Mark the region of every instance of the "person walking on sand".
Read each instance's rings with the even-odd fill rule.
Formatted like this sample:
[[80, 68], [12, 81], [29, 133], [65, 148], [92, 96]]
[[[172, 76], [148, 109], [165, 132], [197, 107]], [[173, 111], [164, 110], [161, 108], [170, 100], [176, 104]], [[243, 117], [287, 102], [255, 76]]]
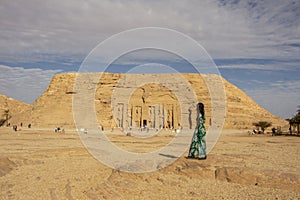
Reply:
[[189, 151], [187, 159], [188, 158], [194, 158], [198, 159], [203, 160], [207, 158], [206, 153], [206, 142], [205, 138], [206, 132], [205, 126], [204, 126], [206, 118], [204, 108], [204, 104], [202, 103], [198, 103], [197, 106], [197, 122], [196, 127], [194, 131], [194, 135], [193, 135]]

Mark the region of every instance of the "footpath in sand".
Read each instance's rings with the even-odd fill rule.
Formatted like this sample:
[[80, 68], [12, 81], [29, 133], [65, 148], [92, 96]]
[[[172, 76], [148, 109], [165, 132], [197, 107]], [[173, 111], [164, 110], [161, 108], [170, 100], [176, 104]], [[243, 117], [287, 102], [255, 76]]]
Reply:
[[[0, 199], [49, 199], [53, 200], [60, 199], [127, 199], [300, 199], [300, 137], [290, 136], [248, 135], [245, 130], [224, 130], [216, 145], [209, 154], [207, 160], [196, 160], [184, 159], [185, 154], [169, 166], [155, 172], [138, 174], [121, 172], [110, 168], [95, 159], [84, 147], [76, 132], [67, 130], [63, 133], [56, 133], [51, 130], [32, 130], [26, 129], [15, 132], [7, 128], [0, 128]], [[146, 140], [116, 133], [107, 135], [110, 140], [120, 147], [133, 152], [146, 152], [161, 147], [169, 142], [174, 133], [165, 132]]]

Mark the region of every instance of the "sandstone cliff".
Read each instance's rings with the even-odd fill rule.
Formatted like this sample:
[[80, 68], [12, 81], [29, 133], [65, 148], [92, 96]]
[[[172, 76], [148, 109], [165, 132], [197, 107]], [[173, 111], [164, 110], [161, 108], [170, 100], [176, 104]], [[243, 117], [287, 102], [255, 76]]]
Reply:
[[[7, 121], [12, 125], [20, 125], [20, 123], [26, 125], [26, 122], [22, 120], [25, 119], [28, 117], [27, 112], [30, 110], [31, 106], [31, 105], [21, 102], [9, 97], [0, 94], [0, 117], [1, 119], [5, 119], [5, 111], [9, 112], [7, 113], [10, 119]], [[6, 124], [7, 123], [3, 124], [6, 125]]]
[[[32, 124], [33, 126], [42, 127], [74, 127], [74, 123], [72, 109], [72, 99], [74, 95], [78, 95], [76, 90], [74, 90], [74, 83], [76, 79], [76, 73], [69, 73], [67, 74], [58, 74], [54, 76], [46, 91], [31, 105], [21, 106], [20, 109], [21, 116], [14, 116], [12, 120], [17, 120]], [[244, 128], [253, 129], [252, 122], [267, 121], [272, 122], [273, 126], [286, 126], [287, 122], [285, 120], [273, 115], [261, 107], [256, 103], [241, 90], [222, 78], [225, 89], [226, 97], [226, 115], [224, 128]], [[99, 121], [105, 129], [117, 126], [118, 122], [114, 119], [112, 112], [113, 108], [111, 106], [113, 92], [116, 88], [125, 87], [119, 85], [119, 80], [124, 76], [123, 74], [99, 73], [97, 74], [101, 79], [89, 82], [95, 89], [94, 101], [96, 114]], [[166, 105], [173, 105], [171, 117], [174, 123], [173, 126], [178, 126], [180, 123], [180, 110], [178, 110], [176, 102], [178, 101], [171, 90], [158, 84], [146, 84], [141, 86], [131, 95], [130, 104], [138, 106], [143, 105], [151, 110], [151, 105], [160, 102]], [[213, 75], [185, 74], [183, 76], [190, 84], [197, 96], [197, 100], [202, 102], [206, 105], [207, 125], [209, 125], [211, 115], [210, 111], [211, 107], [211, 100], [209, 91], [205, 82], [209, 80]], [[163, 74], [163, 75], [154, 75], [154, 77], [161, 76], [165, 79], [172, 78], [170, 75]], [[137, 80], [141, 75], [131, 75], [131, 80]], [[144, 123], [135, 119], [133, 123]], [[143, 75], [145, 78], [152, 75]], [[137, 110], [136, 116], [140, 115]]]

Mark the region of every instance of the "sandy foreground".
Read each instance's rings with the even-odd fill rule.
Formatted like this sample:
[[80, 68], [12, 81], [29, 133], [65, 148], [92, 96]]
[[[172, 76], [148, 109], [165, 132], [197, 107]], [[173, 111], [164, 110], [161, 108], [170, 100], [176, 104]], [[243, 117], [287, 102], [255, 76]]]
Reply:
[[[153, 172], [145, 173], [129, 173], [118, 171], [107, 166], [95, 159], [85, 148], [76, 132], [67, 130], [63, 133], [56, 133], [51, 130], [26, 129], [16, 132], [6, 128], [0, 128], [0, 199], [49, 199], [53, 200], [68, 199], [90, 199], [94, 200], [101, 199], [300, 199], [300, 137], [290, 136], [250, 135], [244, 130], [224, 130], [216, 145], [208, 155], [208, 160], [197, 160], [185, 159], [186, 153], [169, 166]], [[107, 135], [113, 143], [124, 149], [134, 152], [143, 152], [152, 151], [165, 145], [172, 139], [174, 133], [165, 132], [147, 139], [143, 139], [116, 133]]]

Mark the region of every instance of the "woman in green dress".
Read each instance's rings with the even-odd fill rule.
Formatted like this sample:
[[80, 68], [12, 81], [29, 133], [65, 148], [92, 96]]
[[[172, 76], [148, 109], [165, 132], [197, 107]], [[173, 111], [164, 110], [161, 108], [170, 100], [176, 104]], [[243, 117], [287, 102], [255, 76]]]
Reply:
[[188, 158], [205, 159], [206, 159], [206, 142], [205, 138], [206, 132], [205, 126], [204, 126], [206, 118], [205, 117], [204, 104], [202, 103], [198, 103], [197, 106], [197, 124], [194, 133], [191, 143], [189, 151]]

